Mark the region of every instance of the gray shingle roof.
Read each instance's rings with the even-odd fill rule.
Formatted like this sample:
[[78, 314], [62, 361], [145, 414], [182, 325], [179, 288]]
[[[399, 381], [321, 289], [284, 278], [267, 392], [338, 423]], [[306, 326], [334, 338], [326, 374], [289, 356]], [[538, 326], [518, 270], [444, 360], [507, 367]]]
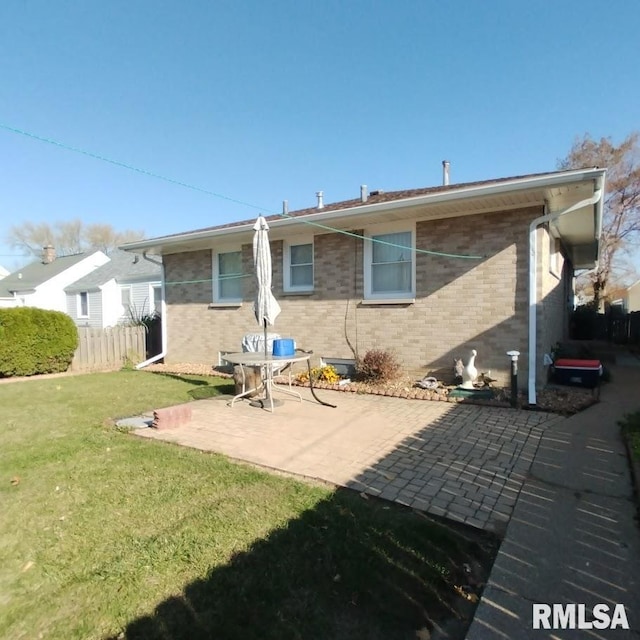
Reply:
[[131, 253], [120, 250], [116, 250], [109, 254], [110, 261], [65, 288], [66, 293], [71, 293], [95, 289], [114, 279], [118, 282], [132, 280], [161, 280], [161, 266], [139, 256], [135, 256]]
[[[434, 193], [440, 193], [468, 187], [496, 185], [522, 179], [550, 176], [563, 173], [562, 171], [554, 171], [521, 175], [502, 178], [420, 188], [388, 192], [380, 190], [370, 192], [366, 204], [369, 205], [406, 199]], [[326, 204], [320, 209], [313, 207], [288, 212], [288, 218], [312, 215], [316, 216], [320, 221], [324, 214], [338, 210], [345, 210], [364, 205], [360, 198]], [[156, 237], [149, 240], [177, 239], [182, 236], [200, 232], [213, 231], [252, 224], [256, 220], [254, 218], [212, 226], [179, 233]], [[281, 220], [283, 216], [279, 214], [265, 215], [267, 222]], [[136, 241], [128, 244], [136, 245]], [[568, 173], [574, 170], [564, 171]]]
[[40, 285], [86, 258], [94, 253], [93, 251], [77, 254], [59, 257], [50, 263], [44, 263], [40, 260], [31, 263], [0, 280], [0, 297], [6, 298], [13, 297], [13, 291], [31, 291]]

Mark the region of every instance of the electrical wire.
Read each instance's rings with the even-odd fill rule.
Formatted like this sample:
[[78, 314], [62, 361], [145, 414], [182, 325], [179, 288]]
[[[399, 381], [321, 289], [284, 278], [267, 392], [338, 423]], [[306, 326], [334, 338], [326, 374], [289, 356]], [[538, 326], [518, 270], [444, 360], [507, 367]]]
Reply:
[[[13, 133], [20, 135], [104, 162], [176, 185], [244, 206], [252, 208], [265, 213], [270, 213], [268, 209], [209, 190], [144, 169], [85, 150], [19, 129], [0, 123], [0, 128]], [[402, 249], [408, 249], [416, 253], [454, 259], [483, 260], [486, 256], [458, 254], [415, 248], [357, 234], [312, 221], [299, 218], [282, 212], [280, 216], [327, 231]]]
[[281, 212], [281, 216], [308, 224], [321, 229], [368, 241], [396, 248], [407, 249], [414, 252], [429, 255], [443, 257], [463, 259], [472, 259], [476, 260], [485, 258], [485, 256], [481, 256], [461, 254], [455, 254], [416, 248], [386, 241], [343, 230], [338, 229], [325, 225], [311, 221], [305, 220], [298, 220], [296, 216], [292, 216]]
[[268, 212], [267, 209], [206, 189], [144, 169], [139, 168], [120, 161], [105, 157], [95, 153], [65, 144], [49, 138], [44, 137], [0, 123], [0, 128], [21, 135], [73, 152], [77, 153], [132, 171], [196, 191], [264, 212]]

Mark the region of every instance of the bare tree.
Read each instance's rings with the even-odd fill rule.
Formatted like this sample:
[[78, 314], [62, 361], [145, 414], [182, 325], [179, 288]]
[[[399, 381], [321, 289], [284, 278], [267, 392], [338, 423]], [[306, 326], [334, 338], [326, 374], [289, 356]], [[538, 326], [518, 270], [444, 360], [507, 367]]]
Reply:
[[141, 239], [145, 235], [140, 231], [129, 230], [121, 231], [116, 231], [110, 224], [100, 224], [96, 223], [87, 226], [84, 231], [84, 237], [88, 245], [93, 248], [101, 250], [108, 254], [113, 248], [125, 243]]
[[71, 255], [92, 249], [101, 250], [108, 254], [124, 242], [142, 239], [145, 234], [141, 231], [131, 230], [117, 231], [111, 224], [86, 224], [78, 219], [67, 221], [61, 221], [51, 224], [26, 222], [20, 225], [11, 226], [6, 240], [15, 248], [36, 256], [40, 255], [43, 247], [49, 244], [54, 246], [58, 256]]
[[7, 236], [8, 243], [14, 248], [36, 255], [41, 251], [43, 247], [49, 244], [54, 244], [55, 233], [51, 226], [47, 223], [38, 223], [26, 222], [19, 226], [16, 225], [11, 227]]
[[624, 258], [628, 257], [631, 239], [640, 232], [640, 157], [639, 132], [632, 132], [617, 147], [612, 143], [611, 138], [601, 138], [598, 142], [587, 134], [575, 141], [567, 157], [558, 163], [561, 169], [581, 168], [599, 166], [607, 169], [603, 219], [598, 266], [588, 277], [593, 291], [593, 303], [596, 309], [600, 308], [602, 302], [608, 299], [608, 285], [624, 267]]
[[86, 248], [83, 238], [84, 230], [82, 221], [78, 219], [68, 221], [56, 222], [54, 226], [56, 232], [54, 238], [53, 246], [56, 248], [56, 252], [60, 255], [68, 255], [80, 253]]

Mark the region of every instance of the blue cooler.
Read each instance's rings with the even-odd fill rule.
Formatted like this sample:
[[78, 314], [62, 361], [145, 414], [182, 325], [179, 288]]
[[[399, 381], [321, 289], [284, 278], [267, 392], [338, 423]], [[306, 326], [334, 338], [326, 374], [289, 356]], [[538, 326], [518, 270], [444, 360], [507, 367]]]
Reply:
[[295, 343], [293, 339], [287, 338], [277, 339], [273, 340], [273, 356], [280, 356], [284, 357], [289, 356], [295, 356]]

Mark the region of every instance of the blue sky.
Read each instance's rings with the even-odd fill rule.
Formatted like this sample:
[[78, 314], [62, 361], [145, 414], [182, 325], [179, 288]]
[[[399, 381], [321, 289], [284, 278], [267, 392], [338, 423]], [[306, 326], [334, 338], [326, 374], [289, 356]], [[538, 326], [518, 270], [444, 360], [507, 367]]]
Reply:
[[[0, 124], [16, 128], [276, 212], [286, 198], [291, 210], [315, 205], [315, 191], [323, 189], [326, 203], [358, 196], [362, 182], [372, 189], [394, 190], [440, 184], [442, 159], [450, 159], [452, 183], [553, 170], [578, 135], [611, 136], [616, 142], [639, 127], [640, 83], [638, 79], [640, 4], [636, 0], [597, 2], [592, 0], [460, 2], [328, 0], [213, 1], [143, 0], [4, 0], [0, 5]], [[3, 241], [11, 224], [79, 218], [87, 222], [109, 222], [117, 228], [141, 228], [149, 238], [255, 216], [257, 210], [170, 184], [1, 129], [0, 263], [14, 269], [24, 261]]]

